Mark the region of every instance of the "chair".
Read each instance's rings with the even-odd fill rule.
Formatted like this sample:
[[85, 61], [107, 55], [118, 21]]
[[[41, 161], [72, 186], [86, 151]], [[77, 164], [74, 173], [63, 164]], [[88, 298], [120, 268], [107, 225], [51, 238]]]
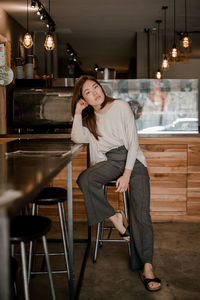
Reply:
[[22, 264], [23, 279], [24, 285], [24, 290], [25, 300], [30, 300], [28, 284], [29, 286], [29, 273], [27, 269], [26, 254], [25, 247], [25, 243], [31, 242], [35, 240], [42, 239], [43, 246], [45, 255], [48, 272], [51, 291], [52, 299], [54, 300], [56, 299], [51, 270], [48, 252], [46, 237], [47, 232], [50, 230], [51, 224], [51, 220], [45, 217], [37, 216], [26, 215], [22, 216], [17, 216], [11, 221], [10, 234], [10, 240], [11, 244], [20, 243], [20, 247]]
[[[104, 222], [103, 220], [102, 222], [97, 224], [96, 240], [95, 245], [94, 253], [93, 257], [93, 261], [95, 264], [97, 260], [98, 248], [103, 246], [103, 242], [127, 242], [123, 239], [110, 239], [110, 238], [112, 231], [117, 229], [114, 227], [105, 227]], [[128, 191], [124, 192], [123, 193], [123, 199], [124, 213], [127, 220], [128, 220]], [[116, 180], [108, 182], [105, 186], [104, 184], [104, 192], [106, 196], [108, 187], [115, 187], [116, 185]], [[106, 238], [104, 238], [104, 230], [108, 230], [109, 232], [108, 237]], [[128, 243], [128, 248], [129, 254], [130, 256], [130, 243]]]
[[[64, 202], [67, 201], [67, 190], [63, 188], [57, 187], [47, 187], [42, 190], [42, 191], [32, 203], [32, 215], [38, 215], [39, 211], [39, 206], [46, 206], [57, 205], [58, 209], [60, 226], [61, 228], [62, 239], [64, 252], [54, 252], [49, 253], [50, 257], [52, 255], [64, 255], [66, 268], [65, 270], [53, 270], [52, 273], [68, 273], [68, 277], [69, 277], [69, 273], [68, 252], [68, 235], [67, 231], [66, 218], [64, 206]], [[30, 247], [30, 251], [32, 254], [32, 247], [33, 245], [31, 243]], [[39, 272], [33, 271], [31, 271], [31, 274], [36, 274]], [[34, 255], [38, 255], [34, 249], [33, 254]], [[43, 271], [42, 271], [38, 273], [47, 273]]]

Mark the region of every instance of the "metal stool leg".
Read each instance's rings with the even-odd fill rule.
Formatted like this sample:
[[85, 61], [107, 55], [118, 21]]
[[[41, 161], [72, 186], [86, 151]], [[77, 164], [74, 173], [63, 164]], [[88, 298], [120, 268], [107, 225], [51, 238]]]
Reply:
[[29, 300], [30, 299], [29, 295], [28, 282], [27, 265], [26, 260], [25, 243], [24, 242], [20, 242], [21, 255], [22, 261], [22, 268], [23, 274], [24, 290], [25, 300]]
[[93, 262], [96, 263], [98, 248], [99, 244], [99, 240], [100, 226], [101, 223], [98, 223], [97, 226], [96, 241], [95, 245], [95, 249], [93, 258]]
[[[124, 192], [123, 193], [123, 198], [124, 208], [124, 212], [127, 220], [127, 222], [129, 218], [128, 213], [128, 207], [127, 209], [128, 205], [128, 191]], [[128, 251], [130, 257], [131, 255], [131, 250], [130, 243], [128, 243]]]
[[102, 242], [104, 234], [104, 221], [103, 221], [99, 224], [101, 224], [100, 228], [101, 226], [100, 240], [102, 241], [99, 241], [99, 246], [102, 247], [103, 246], [103, 242]]
[[[102, 246], [104, 241], [122, 242], [126, 242], [124, 240], [112, 239], [114, 240], [110, 239], [110, 237], [111, 233], [114, 228], [112, 227], [108, 227], [108, 228], [104, 226], [104, 221], [102, 222], [97, 224], [97, 227], [96, 240], [94, 254], [93, 258], [93, 262], [96, 262], [97, 258], [98, 248], [100, 246]], [[128, 191], [124, 192], [123, 193], [123, 199], [124, 213], [127, 220], [129, 219], [128, 214]], [[110, 231], [109, 235], [107, 239], [104, 238], [104, 229], [107, 230], [109, 229]], [[109, 183], [107, 187], [107, 185], [103, 186], [105, 196], [107, 193], [107, 189], [109, 185]], [[130, 256], [131, 251], [130, 247], [130, 243], [128, 243], [128, 250]], [[115, 182], [111, 182], [110, 186], [114, 186], [115, 184]]]
[[49, 278], [50, 285], [51, 289], [52, 299], [54, 300], [56, 299], [54, 287], [53, 282], [51, 270], [49, 257], [48, 252], [46, 237], [47, 236], [42, 236], [43, 247], [44, 249], [45, 254], [46, 262]]
[[64, 254], [66, 267], [68, 275], [68, 279], [70, 275], [69, 269], [68, 254], [67, 248], [68, 250], [68, 237], [66, 224], [65, 219], [64, 204], [62, 203], [58, 203], [58, 207], [59, 213], [60, 223], [62, 236], [63, 242]]

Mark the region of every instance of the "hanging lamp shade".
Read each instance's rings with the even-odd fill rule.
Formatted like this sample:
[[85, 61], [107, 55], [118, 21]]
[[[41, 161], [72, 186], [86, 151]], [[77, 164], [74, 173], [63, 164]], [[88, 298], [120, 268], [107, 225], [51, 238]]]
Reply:
[[157, 80], [158, 79], [161, 79], [162, 78], [162, 74], [160, 70], [158, 69], [155, 76]]
[[185, 48], [189, 48], [191, 45], [191, 40], [188, 35], [189, 34], [185, 33], [181, 41], [182, 47]]
[[[51, 51], [54, 50], [55, 46], [54, 38], [53, 37], [51, 33], [51, 31], [49, 31], [46, 36], [46, 37], [45, 41], [44, 46], [47, 51]], [[49, 1], [49, 16], [50, 14], [50, 0]]]
[[169, 69], [169, 63], [166, 46], [167, 42], [166, 37], [166, 11], [168, 8], [167, 6], [163, 6], [162, 8], [164, 11], [164, 51], [161, 67], [162, 70], [165, 71]]
[[174, 0], [174, 39], [172, 48], [170, 52], [170, 56], [173, 62], [177, 61], [178, 57], [178, 51], [175, 40], [176, 34], [176, 0]]
[[45, 41], [44, 46], [47, 51], [51, 51], [54, 50], [55, 46], [55, 43], [52, 35], [51, 34], [47, 34]]
[[27, 1], [27, 31], [25, 35], [24, 34], [23, 44], [25, 48], [30, 49], [33, 45], [33, 40], [31, 34], [29, 32], [29, 28], [28, 30], [29, 25], [28, 14], [28, 0]]
[[155, 73], [155, 77], [156, 79], [160, 79], [162, 78], [162, 74], [160, 68], [159, 69], [160, 63], [160, 25], [162, 22], [162, 20], [156, 20], [157, 26], [157, 66], [158, 66], [156, 74]]
[[170, 54], [173, 59], [176, 59], [178, 56], [178, 50], [175, 43], [174, 43], [172, 48]]
[[33, 45], [33, 40], [31, 34], [27, 32], [24, 36], [23, 43], [24, 47], [28, 49], [32, 47]]
[[161, 66], [162, 70], [168, 70], [169, 68], [169, 61], [167, 55], [163, 55], [162, 65]]
[[188, 34], [187, 27], [187, 0], [185, 0], [185, 30], [182, 37], [181, 41], [181, 45], [184, 51], [185, 50], [189, 50], [189, 49], [191, 46], [191, 39]]

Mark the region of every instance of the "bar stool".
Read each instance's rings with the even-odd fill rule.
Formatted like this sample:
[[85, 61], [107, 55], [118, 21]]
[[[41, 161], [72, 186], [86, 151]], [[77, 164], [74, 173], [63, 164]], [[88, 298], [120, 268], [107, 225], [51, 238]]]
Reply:
[[[69, 279], [69, 273], [68, 252], [68, 235], [66, 222], [66, 218], [64, 206], [64, 202], [67, 201], [67, 190], [63, 188], [57, 187], [47, 187], [42, 190], [42, 191], [32, 203], [32, 215], [38, 215], [39, 211], [39, 207], [40, 205], [45, 206], [57, 205], [58, 209], [59, 216], [59, 220], [60, 224], [62, 237], [63, 247], [64, 252], [50, 252], [49, 255], [64, 255], [66, 268], [65, 270], [53, 270], [52, 273], [67, 273]], [[47, 273], [43, 271], [39, 272], [35, 271], [31, 271], [31, 274], [43, 273]], [[30, 253], [32, 253], [32, 249], [33, 245], [31, 242], [30, 247]], [[33, 255], [40, 255], [34, 252], [36, 251], [33, 251]], [[44, 254], [39, 254], [42, 255]]]
[[[110, 238], [112, 231], [117, 229], [114, 227], [105, 227], [104, 225], [104, 221], [103, 221], [97, 224], [97, 226], [96, 239], [94, 253], [93, 257], [93, 261], [95, 264], [97, 260], [98, 248], [103, 246], [103, 242], [127, 242], [123, 239], [110, 239]], [[128, 208], [127, 210], [128, 204], [128, 191], [122, 193], [123, 195], [123, 199], [124, 213], [127, 220], [128, 220]], [[104, 185], [104, 192], [106, 196], [108, 187], [115, 187], [116, 185], [116, 180], [113, 180]], [[109, 232], [108, 237], [106, 238], [104, 238], [104, 230], [108, 230]], [[128, 243], [128, 248], [129, 254], [130, 256], [130, 243]]]
[[29, 278], [27, 269], [26, 254], [25, 247], [25, 243], [40, 239], [42, 240], [45, 256], [48, 272], [51, 291], [52, 299], [54, 300], [56, 299], [51, 270], [48, 251], [46, 237], [47, 232], [50, 230], [51, 224], [51, 220], [45, 217], [37, 216], [26, 215], [22, 216], [17, 216], [11, 221], [10, 234], [10, 240], [11, 244], [20, 243], [20, 247], [22, 264], [23, 279], [24, 285], [24, 290], [25, 300], [30, 300], [28, 284], [29, 286]]

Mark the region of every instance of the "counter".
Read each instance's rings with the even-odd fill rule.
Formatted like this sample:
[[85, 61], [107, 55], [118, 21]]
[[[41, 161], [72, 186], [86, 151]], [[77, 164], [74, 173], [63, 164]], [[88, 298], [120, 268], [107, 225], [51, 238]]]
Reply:
[[0, 144], [0, 165], [1, 169], [0, 176], [0, 239], [1, 243], [0, 252], [0, 299], [6, 300], [10, 299], [10, 257], [9, 234], [9, 221], [11, 217], [17, 213], [27, 204], [37, 196], [44, 186], [66, 166], [67, 166], [66, 177], [66, 183], [68, 187], [67, 193], [68, 223], [68, 236], [69, 274], [69, 289], [70, 299], [74, 299], [75, 292], [74, 287], [73, 250], [73, 213], [72, 209], [73, 205], [72, 200], [72, 172], [71, 161], [81, 150], [83, 145], [79, 144], [75, 144], [69, 139], [31, 139], [24, 140], [20, 139], [9, 143]]
[[[181, 221], [186, 222], [195, 221], [200, 222], [200, 134], [188, 135], [139, 135], [139, 142], [147, 160], [148, 168], [150, 176], [151, 192], [151, 214], [153, 221]], [[74, 203], [74, 216], [76, 221], [87, 221], [83, 197], [81, 192], [76, 183], [76, 179], [79, 173], [87, 167], [86, 146], [81, 153], [74, 159], [72, 164], [73, 168], [73, 181]], [[64, 169], [49, 183], [53, 186], [66, 187], [66, 170]], [[118, 208], [118, 202], [115, 198], [115, 194], [111, 188], [108, 193], [109, 199], [114, 207]], [[47, 208], [42, 212], [48, 215], [52, 215], [57, 218], [52, 208]], [[3, 138], [19, 138], [19, 135], [0, 136], [0, 142], [4, 140]], [[65, 138], [69, 135], [65, 134], [55, 134], [50, 136], [57, 139], [61, 136]], [[40, 135], [41, 138], [46, 138], [50, 135]], [[30, 135], [29, 138], [33, 138], [39, 135]], [[121, 197], [119, 203], [122, 206]]]

